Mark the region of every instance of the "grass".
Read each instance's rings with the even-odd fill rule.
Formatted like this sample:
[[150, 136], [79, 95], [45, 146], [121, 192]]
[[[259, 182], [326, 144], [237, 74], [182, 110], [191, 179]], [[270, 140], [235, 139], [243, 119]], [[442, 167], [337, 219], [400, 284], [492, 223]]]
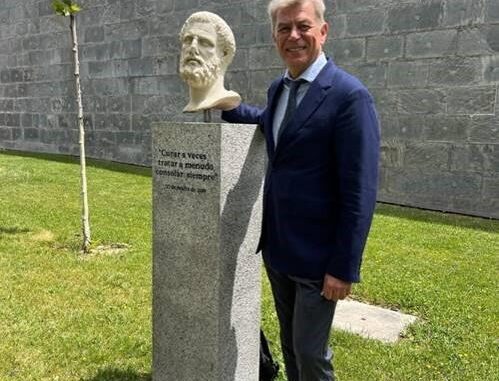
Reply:
[[[79, 168], [74, 158], [0, 151], [0, 381], [20, 380], [25, 381], [150, 381], [151, 367], [151, 180], [146, 168], [91, 161], [88, 169], [92, 232], [95, 245], [121, 243], [129, 245], [127, 252], [110, 255], [97, 255], [86, 258], [78, 253], [80, 243]], [[341, 381], [469, 380], [494, 381], [499, 373], [498, 281], [499, 221], [430, 212], [379, 204], [363, 264], [363, 282], [354, 288], [354, 298], [418, 315], [421, 319], [405, 333], [405, 338], [393, 346], [342, 332], [334, 332], [331, 341], [335, 349], [335, 368]], [[263, 305], [263, 324], [277, 358], [282, 362], [277, 343], [278, 330], [268, 285], [264, 280]]]

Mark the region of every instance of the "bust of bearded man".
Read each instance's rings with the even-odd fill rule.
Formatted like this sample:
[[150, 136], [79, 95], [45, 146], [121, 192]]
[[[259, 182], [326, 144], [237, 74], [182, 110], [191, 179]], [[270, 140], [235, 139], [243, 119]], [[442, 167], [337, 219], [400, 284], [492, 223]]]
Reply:
[[181, 78], [189, 85], [190, 102], [184, 107], [183, 112], [193, 112], [210, 109], [215, 107], [219, 109], [233, 109], [239, 105], [241, 98], [238, 93], [225, 89], [224, 84], [224, 75], [235, 54], [235, 40], [231, 29], [223, 19], [214, 13], [202, 11], [192, 14], [185, 22], [180, 33], [181, 50], [179, 70]]

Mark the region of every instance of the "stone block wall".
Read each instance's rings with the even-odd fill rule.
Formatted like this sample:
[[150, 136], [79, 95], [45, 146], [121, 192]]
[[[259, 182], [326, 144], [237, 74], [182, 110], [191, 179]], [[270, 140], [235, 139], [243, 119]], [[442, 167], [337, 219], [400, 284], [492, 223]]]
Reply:
[[375, 97], [381, 121], [382, 133], [382, 164], [379, 200], [399, 204], [499, 218], [499, 0], [337, 0], [332, 22], [334, 38], [331, 42], [331, 49], [338, 64], [363, 79]]
[[[382, 124], [382, 165], [379, 200], [412, 206], [499, 218], [499, 0], [326, 0], [332, 30], [325, 50], [338, 64], [362, 79], [374, 95]], [[150, 166], [150, 123], [157, 121], [202, 121], [202, 115], [180, 113], [187, 100], [187, 88], [178, 76], [178, 33], [185, 19], [195, 10], [207, 10], [220, 14], [233, 29], [238, 47], [235, 59], [226, 76], [227, 87], [236, 90], [249, 102], [264, 105], [269, 81], [282, 72], [282, 64], [273, 47], [266, 15], [267, 0], [79, 0], [84, 9], [78, 16], [82, 84], [83, 89], [87, 152], [92, 157]], [[51, 0], [1, 0], [0, 5], [0, 148], [61, 153], [78, 155], [73, 71], [68, 19], [54, 15], [50, 7]]]

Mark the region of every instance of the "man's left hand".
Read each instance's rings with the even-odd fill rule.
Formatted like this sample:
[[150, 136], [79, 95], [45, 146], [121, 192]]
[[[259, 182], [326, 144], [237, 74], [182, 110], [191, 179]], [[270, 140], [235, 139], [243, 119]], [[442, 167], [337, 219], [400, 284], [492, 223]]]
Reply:
[[341, 300], [347, 297], [350, 293], [352, 284], [348, 282], [343, 281], [328, 274], [325, 274], [323, 285], [323, 289], [321, 294], [325, 299], [335, 301]]

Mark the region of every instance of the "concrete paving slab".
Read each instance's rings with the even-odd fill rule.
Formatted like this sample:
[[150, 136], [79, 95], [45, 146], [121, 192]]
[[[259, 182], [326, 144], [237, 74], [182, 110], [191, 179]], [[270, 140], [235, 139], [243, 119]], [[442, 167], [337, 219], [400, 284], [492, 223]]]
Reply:
[[401, 332], [409, 325], [415, 322], [418, 319], [414, 316], [351, 300], [347, 300], [338, 301], [333, 323], [333, 328], [355, 333], [367, 338], [374, 339], [389, 343], [396, 342], [400, 337]]

